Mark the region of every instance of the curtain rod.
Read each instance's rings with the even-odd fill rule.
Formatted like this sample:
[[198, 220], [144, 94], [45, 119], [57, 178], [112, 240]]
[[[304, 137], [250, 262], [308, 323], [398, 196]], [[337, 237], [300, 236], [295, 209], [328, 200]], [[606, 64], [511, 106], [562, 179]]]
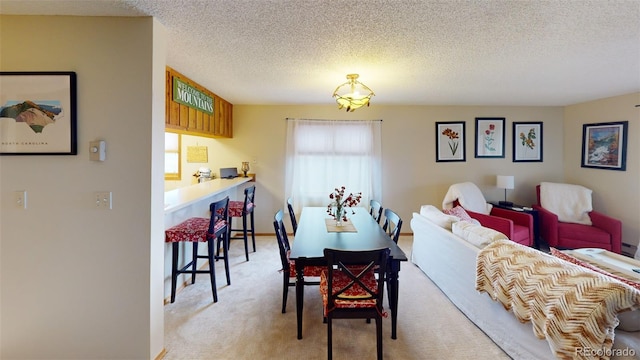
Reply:
[[382, 122], [383, 121], [382, 119], [364, 120], [357, 120], [337, 119], [317, 119], [297, 118], [286, 118], [284, 119], [288, 121], [291, 120], [303, 120], [322, 121], [366, 121], [378, 121]]

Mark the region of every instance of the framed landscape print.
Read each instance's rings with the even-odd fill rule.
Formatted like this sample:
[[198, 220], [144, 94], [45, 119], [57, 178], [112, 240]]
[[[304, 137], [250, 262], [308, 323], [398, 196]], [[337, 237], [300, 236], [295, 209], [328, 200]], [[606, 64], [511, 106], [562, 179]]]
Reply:
[[504, 158], [505, 156], [504, 148], [505, 142], [505, 118], [475, 118], [475, 158]]
[[582, 147], [582, 167], [626, 171], [626, 157], [628, 121], [617, 122], [586, 124], [583, 125]]
[[466, 161], [465, 142], [465, 122], [436, 122], [436, 162], [441, 162]]
[[76, 72], [0, 72], [0, 155], [77, 155], [76, 103]]
[[513, 122], [513, 162], [543, 162], [543, 122]]

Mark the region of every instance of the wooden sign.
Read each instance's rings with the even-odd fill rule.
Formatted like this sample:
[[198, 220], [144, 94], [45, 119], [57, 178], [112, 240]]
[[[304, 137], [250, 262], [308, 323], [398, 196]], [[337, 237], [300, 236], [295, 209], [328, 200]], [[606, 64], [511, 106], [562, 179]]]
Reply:
[[173, 77], [173, 100], [178, 103], [185, 105], [213, 116], [214, 106], [213, 97], [209, 96], [203, 91], [201, 91], [176, 77]]

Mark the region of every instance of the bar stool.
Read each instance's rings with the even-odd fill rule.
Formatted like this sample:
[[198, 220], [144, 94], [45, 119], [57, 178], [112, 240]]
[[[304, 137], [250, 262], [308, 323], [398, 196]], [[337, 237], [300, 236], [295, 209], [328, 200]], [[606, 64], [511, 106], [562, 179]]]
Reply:
[[[254, 216], [253, 212], [255, 206], [254, 201], [255, 189], [255, 185], [245, 188], [244, 193], [245, 196], [244, 201], [229, 201], [229, 234], [228, 238], [231, 240], [239, 239], [243, 239], [244, 243], [246, 260], [249, 261], [248, 244], [248, 234], [250, 231], [252, 239], [253, 252], [257, 251], [255, 245], [254, 220]], [[233, 228], [233, 217], [238, 218], [242, 217], [242, 228]], [[231, 236], [231, 231], [242, 232], [242, 236]], [[250, 217], [250, 230], [247, 225], [247, 217]]]
[[[176, 286], [178, 274], [189, 273], [192, 275], [191, 284], [195, 283], [195, 274], [208, 273], [210, 278], [214, 302], [217, 302], [217, 288], [215, 274], [215, 260], [224, 259], [227, 285], [230, 285], [230, 281], [228, 259], [228, 213], [229, 197], [210, 204], [210, 209], [211, 215], [210, 219], [197, 217], [193, 217], [186, 220], [181, 223], [170, 228], [165, 231], [165, 242], [172, 242], [172, 275], [171, 304], [175, 301]], [[180, 242], [192, 242], [193, 246], [192, 260], [181, 268], [178, 268], [178, 254]], [[197, 270], [197, 259], [200, 258], [208, 259], [209, 270]], [[198, 243], [206, 241], [208, 250], [207, 255], [198, 255]], [[219, 248], [222, 243], [224, 250], [224, 256], [214, 255], [214, 250]]]

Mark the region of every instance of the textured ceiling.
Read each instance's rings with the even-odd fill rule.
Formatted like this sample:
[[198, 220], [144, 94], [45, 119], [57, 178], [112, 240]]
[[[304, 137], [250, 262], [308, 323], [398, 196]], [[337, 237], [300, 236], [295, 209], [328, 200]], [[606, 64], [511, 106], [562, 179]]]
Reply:
[[331, 95], [336, 86], [344, 82], [347, 73], [360, 73], [360, 80], [376, 92], [371, 104], [437, 105], [565, 105], [640, 91], [640, 0], [505, 1], [499, 0], [439, 1], [393, 0], [93, 0], [58, 1], [0, 0], [0, 14], [116, 16], [153, 16], [169, 30], [168, 65], [235, 104], [334, 104]]

